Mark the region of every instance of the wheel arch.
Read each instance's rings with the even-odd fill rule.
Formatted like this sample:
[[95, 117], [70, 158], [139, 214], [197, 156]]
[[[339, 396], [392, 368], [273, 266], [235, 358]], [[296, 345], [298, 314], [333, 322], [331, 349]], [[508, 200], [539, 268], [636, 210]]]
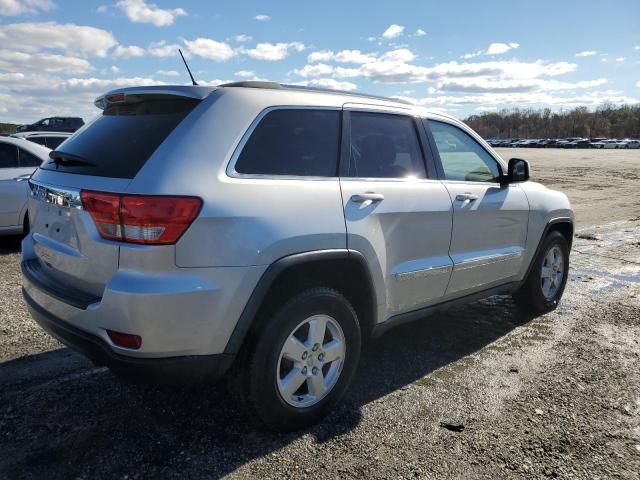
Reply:
[[568, 217], [557, 217], [548, 221], [539, 240], [534, 253], [527, 268], [523, 282], [527, 279], [535, 262], [535, 260], [538, 256], [542, 247], [544, 240], [550, 232], [556, 231], [562, 234], [565, 238], [569, 247], [569, 250], [571, 250], [574, 231], [574, 223], [572, 218]]
[[298, 253], [281, 258], [269, 266], [256, 285], [230, 337], [225, 350], [226, 354], [237, 354], [244, 343], [267, 321], [270, 311], [276, 308], [281, 302], [306, 289], [318, 286], [334, 288], [346, 297], [355, 309], [359, 319], [364, 339], [370, 336], [377, 317], [377, 308], [376, 293], [372, 276], [363, 254], [355, 250], [345, 249], [331, 249]]

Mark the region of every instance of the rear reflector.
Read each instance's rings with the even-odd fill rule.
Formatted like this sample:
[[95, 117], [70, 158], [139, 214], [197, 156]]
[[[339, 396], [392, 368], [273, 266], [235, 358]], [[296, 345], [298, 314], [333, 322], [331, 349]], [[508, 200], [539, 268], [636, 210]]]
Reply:
[[126, 348], [133, 349], [139, 349], [142, 344], [142, 340], [140, 336], [136, 335], [123, 333], [110, 330], [106, 330], [108, 335], [110, 339], [115, 345]]
[[201, 199], [194, 197], [157, 196], [139, 195], [122, 195], [118, 194], [83, 190], [81, 194], [84, 209], [89, 212], [101, 236], [106, 239], [141, 244], [174, 244], [188, 228], [199, 213], [202, 203]]

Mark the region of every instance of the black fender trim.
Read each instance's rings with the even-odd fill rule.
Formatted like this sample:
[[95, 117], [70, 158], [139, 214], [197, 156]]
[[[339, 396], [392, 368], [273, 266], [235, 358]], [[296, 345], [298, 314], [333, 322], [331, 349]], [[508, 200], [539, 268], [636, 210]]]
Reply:
[[372, 294], [373, 316], [375, 320], [377, 313], [377, 306], [375, 286], [367, 263], [363, 254], [355, 250], [347, 249], [326, 249], [328, 250], [311, 251], [294, 254], [280, 258], [270, 265], [263, 274], [254, 289], [227, 343], [224, 353], [234, 355], [238, 353], [267, 293], [279, 274], [293, 266], [320, 261], [349, 259], [359, 261], [366, 272], [370, 290]]
[[[552, 226], [558, 224], [563, 223], [567, 223], [571, 224], [575, 232], [575, 226], [573, 220], [569, 217], [557, 217], [552, 219], [547, 223], [539, 240], [538, 244], [523, 278], [523, 284], [527, 280], [535, 261], [539, 254], [542, 247], [542, 243], [548, 234]], [[569, 250], [570, 252], [572, 243], [569, 239]]]

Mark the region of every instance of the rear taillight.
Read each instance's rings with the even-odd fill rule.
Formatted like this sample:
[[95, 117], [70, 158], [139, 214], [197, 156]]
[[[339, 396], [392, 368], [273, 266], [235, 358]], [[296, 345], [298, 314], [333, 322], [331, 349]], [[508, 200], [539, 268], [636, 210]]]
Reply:
[[181, 237], [199, 213], [202, 203], [200, 199], [196, 197], [154, 196], [146, 195], [122, 195], [118, 194], [83, 190], [81, 196], [84, 209], [89, 212], [101, 236], [106, 239], [131, 243], [150, 244], [173, 244]]

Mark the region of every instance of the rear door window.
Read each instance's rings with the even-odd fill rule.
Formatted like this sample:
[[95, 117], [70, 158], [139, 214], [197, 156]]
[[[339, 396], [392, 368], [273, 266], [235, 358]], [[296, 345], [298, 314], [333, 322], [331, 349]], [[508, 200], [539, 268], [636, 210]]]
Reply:
[[332, 110], [300, 109], [278, 109], [269, 112], [261, 119], [244, 146], [235, 165], [236, 172], [243, 174], [327, 177], [336, 176], [339, 151], [340, 127], [341, 112]]
[[87, 128], [64, 143], [59, 150], [55, 150], [52, 154], [55, 158], [44, 163], [42, 169], [55, 170], [68, 173], [118, 178], [133, 178], [160, 145], [186, 116], [194, 109], [200, 100], [172, 96], [161, 98], [143, 98], [136, 102], [109, 105]]
[[4, 143], [0, 143], [0, 168], [18, 168], [18, 150], [16, 146], [11, 144]]
[[350, 154], [348, 176], [364, 178], [426, 178], [424, 160], [414, 119], [408, 116], [402, 115], [367, 112], [350, 112]]
[[38, 157], [25, 150], [21, 148], [19, 150], [19, 165], [21, 168], [30, 167], [38, 167], [42, 162]]

